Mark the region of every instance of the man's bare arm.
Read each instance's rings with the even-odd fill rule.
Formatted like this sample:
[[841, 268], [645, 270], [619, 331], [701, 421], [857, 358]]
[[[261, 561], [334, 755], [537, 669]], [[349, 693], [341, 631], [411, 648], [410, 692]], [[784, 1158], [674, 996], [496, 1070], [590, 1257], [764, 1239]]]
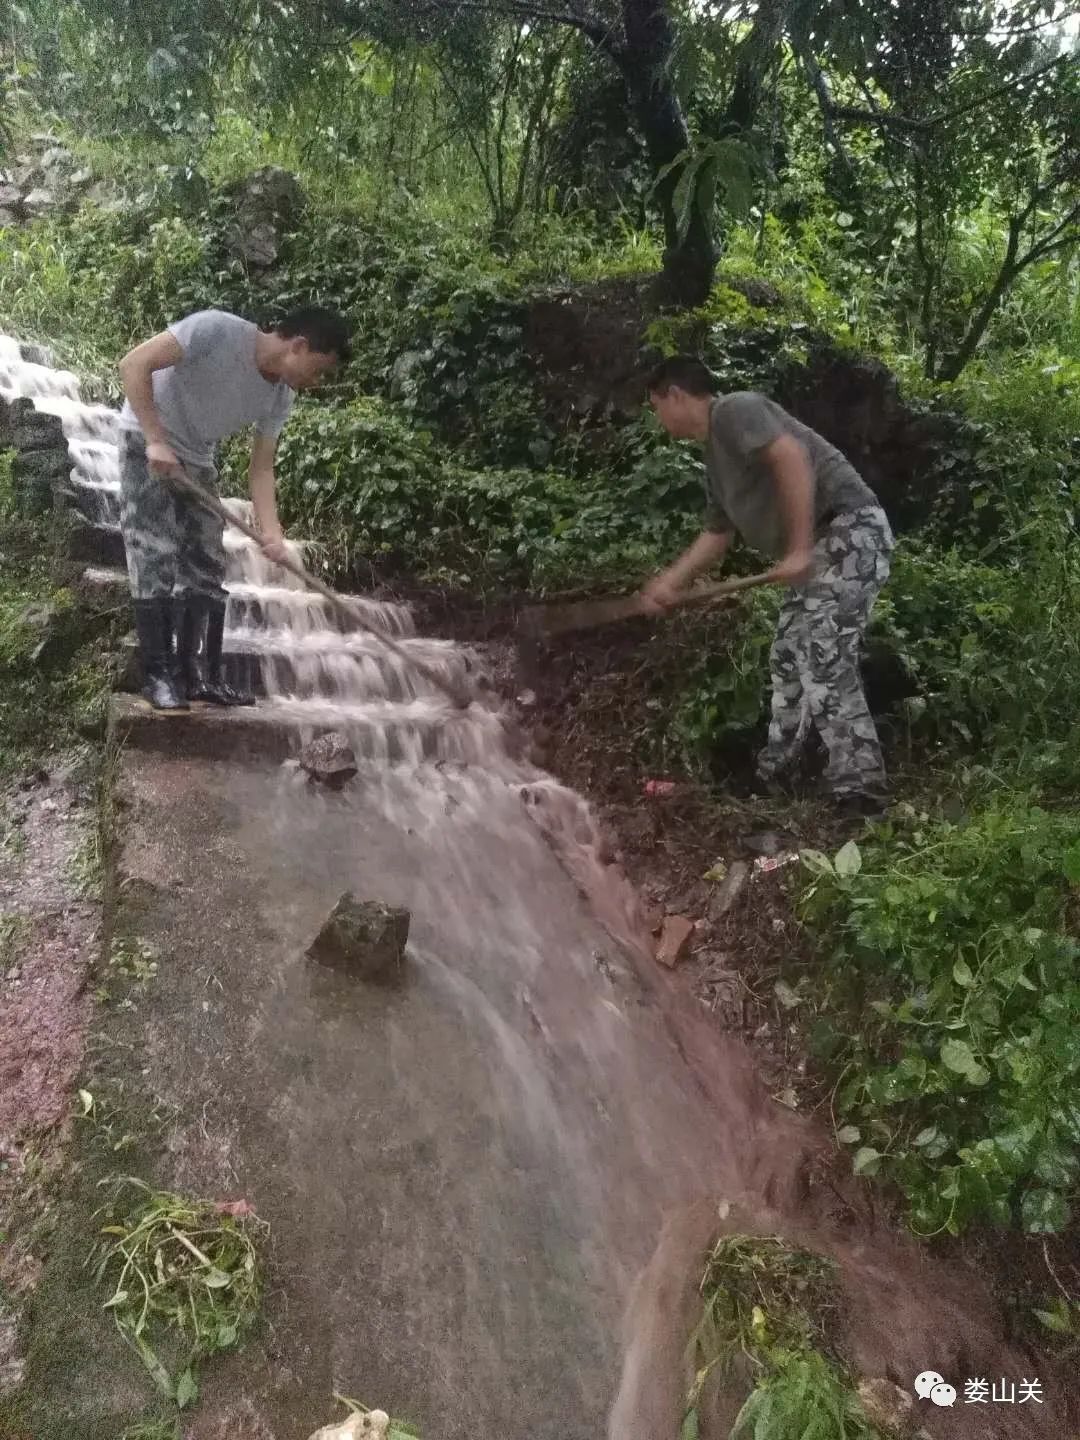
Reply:
[[787, 548], [784, 556], [769, 572], [776, 583], [799, 584], [809, 576], [813, 564], [815, 479], [806, 450], [792, 435], [782, 435], [760, 453], [772, 474], [783, 520]]
[[682, 590], [696, 575], [718, 563], [724, 557], [731, 543], [731, 534], [727, 532], [704, 531], [673, 564], [650, 581], [642, 593], [647, 608], [654, 613], [662, 612], [674, 604]]
[[183, 359], [184, 350], [171, 332], [165, 331], [134, 348], [120, 362], [119, 371], [125, 394], [138, 420], [147, 444], [147, 453], [151, 469], [162, 474], [178, 467], [177, 457], [168, 442], [154, 399], [152, 377], [155, 372], [175, 366]]
[[276, 505], [276, 482], [274, 464], [277, 443], [275, 438], [256, 434], [253, 445], [249, 470], [249, 486], [259, 530], [263, 538], [263, 550], [271, 560], [278, 561], [286, 555], [284, 533], [278, 517]]

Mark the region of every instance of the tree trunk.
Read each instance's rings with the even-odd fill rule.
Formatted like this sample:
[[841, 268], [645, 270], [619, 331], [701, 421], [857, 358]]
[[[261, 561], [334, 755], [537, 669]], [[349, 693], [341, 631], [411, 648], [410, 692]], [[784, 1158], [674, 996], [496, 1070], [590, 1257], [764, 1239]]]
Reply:
[[725, 113], [725, 129], [747, 132], [756, 124], [760, 110], [764, 83], [782, 37], [788, 8], [788, 0], [760, 0], [750, 32], [738, 47], [735, 78]]
[[995, 281], [976, 313], [972, 316], [959, 346], [953, 353], [945, 357], [933, 378], [948, 382], [956, 381], [973, 356], [1004, 296], [1023, 267], [1017, 263], [1021, 223], [1014, 217], [1010, 223], [1006, 253]]
[[[690, 134], [672, 79], [676, 35], [664, 0], [623, 0], [625, 43], [620, 60], [654, 173], [672, 162], [690, 147]], [[696, 199], [692, 205], [689, 225], [684, 236], [679, 236], [673, 198], [678, 179], [677, 171], [660, 182], [654, 192], [663, 217], [666, 245], [661, 289], [665, 301], [678, 306], [702, 305], [710, 293], [718, 256], [712, 233], [711, 215], [704, 214]]]

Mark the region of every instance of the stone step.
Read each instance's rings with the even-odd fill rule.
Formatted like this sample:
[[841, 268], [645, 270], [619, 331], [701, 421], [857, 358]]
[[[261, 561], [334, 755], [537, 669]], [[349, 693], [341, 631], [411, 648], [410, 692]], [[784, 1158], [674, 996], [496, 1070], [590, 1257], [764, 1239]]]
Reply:
[[68, 558], [96, 567], [111, 568], [124, 568], [126, 561], [122, 536], [118, 528], [89, 524], [76, 519], [71, 524], [66, 536], [65, 551]]
[[[224, 650], [223, 657], [224, 679], [231, 685], [240, 690], [245, 690], [261, 698], [265, 696], [266, 692], [262, 677], [262, 668], [256, 657], [247, 654]], [[140, 689], [142, 682], [138, 656], [137, 643], [133, 634], [125, 638], [122, 655], [122, 663], [117, 684], [120, 691], [133, 694]]]
[[[273, 677], [271, 688], [276, 693], [291, 693], [302, 699], [348, 702], [352, 698], [356, 679], [364, 677], [370, 698], [407, 702], [417, 694], [433, 694], [433, 689], [416, 674], [407, 670], [403, 673], [392, 657], [373, 652], [356, 659], [356, 667], [336, 671], [314, 670], [304, 665], [304, 659], [319, 658], [309, 650], [300, 653], [257, 647], [229, 648], [227, 636], [223, 657], [224, 678], [230, 685], [259, 697], [267, 696], [266, 671], [268, 666]], [[128, 692], [137, 691], [141, 685], [137, 643], [132, 633], [124, 641], [123, 658], [118, 688]], [[468, 667], [462, 663], [448, 670], [447, 679], [467, 685]], [[421, 657], [438, 670], [438, 661], [426, 653]], [[343, 653], [330, 648], [324, 653], [332, 658]], [[423, 641], [414, 647], [423, 652]]]
[[[280, 762], [297, 753], [297, 730], [291, 719], [269, 715], [257, 707], [232, 709], [198, 706], [185, 713], [168, 714], [157, 712], [138, 695], [114, 695], [111, 699], [109, 725], [110, 738], [123, 745], [134, 746], [144, 751], [207, 759], [233, 759], [254, 762]], [[318, 733], [330, 732], [333, 726], [315, 727]]]
[[127, 571], [123, 568], [105, 567], [89, 565], [83, 570], [78, 582], [78, 587], [82, 595], [89, 600], [101, 603], [119, 603], [127, 597], [129, 592]]
[[282, 760], [296, 756], [302, 743], [325, 733], [342, 732], [359, 760], [370, 760], [382, 765], [444, 760], [464, 763], [486, 761], [504, 733], [498, 713], [475, 706], [464, 712], [422, 701], [400, 706], [386, 701], [346, 706], [265, 702], [252, 707], [226, 708], [196, 705], [187, 712], [163, 713], [154, 711], [139, 695], [114, 695], [110, 704], [110, 734], [117, 742], [149, 751], [213, 758], [235, 758], [252, 761]]

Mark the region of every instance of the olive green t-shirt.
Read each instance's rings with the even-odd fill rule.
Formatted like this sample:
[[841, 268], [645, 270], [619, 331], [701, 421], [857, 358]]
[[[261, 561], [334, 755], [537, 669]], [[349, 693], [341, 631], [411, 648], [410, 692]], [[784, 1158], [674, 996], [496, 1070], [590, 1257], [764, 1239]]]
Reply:
[[787, 550], [787, 535], [773, 477], [760, 452], [784, 434], [795, 437], [807, 451], [815, 481], [815, 534], [821, 534], [830, 516], [880, 504], [872, 491], [840, 451], [764, 395], [754, 392], [739, 392], [715, 398], [710, 408], [710, 428], [705, 450], [707, 510], [705, 528], [716, 533], [738, 532], [747, 544], [767, 557], [780, 558]]

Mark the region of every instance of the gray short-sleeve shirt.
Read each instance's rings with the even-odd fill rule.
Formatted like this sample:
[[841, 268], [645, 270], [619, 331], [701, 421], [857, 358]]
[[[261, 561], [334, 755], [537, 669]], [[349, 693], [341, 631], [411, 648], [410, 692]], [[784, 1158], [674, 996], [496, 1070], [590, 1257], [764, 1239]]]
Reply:
[[[153, 396], [167, 436], [179, 459], [198, 467], [213, 465], [217, 442], [254, 424], [259, 435], [275, 439], [281, 432], [295, 396], [286, 383], [268, 381], [260, 374], [256, 362], [257, 325], [216, 309], [194, 313], [168, 327], [183, 350], [183, 357], [175, 366], [153, 373]], [[125, 403], [120, 419], [122, 429], [138, 431], [141, 427], [129, 403]]]
[[829, 516], [879, 504], [873, 492], [840, 451], [765, 396], [754, 392], [739, 392], [715, 398], [710, 408], [710, 428], [705, 450], [706, 480], [706, 528], [717, 533], [738, 532], [749, 546], [774, 559], [785, 554], [788, 539], [773, 477], [760, 453], [785, 433], [797, 439], [807, 452], [815, 482], [814, 513], [816, 531], [820, 531]]

